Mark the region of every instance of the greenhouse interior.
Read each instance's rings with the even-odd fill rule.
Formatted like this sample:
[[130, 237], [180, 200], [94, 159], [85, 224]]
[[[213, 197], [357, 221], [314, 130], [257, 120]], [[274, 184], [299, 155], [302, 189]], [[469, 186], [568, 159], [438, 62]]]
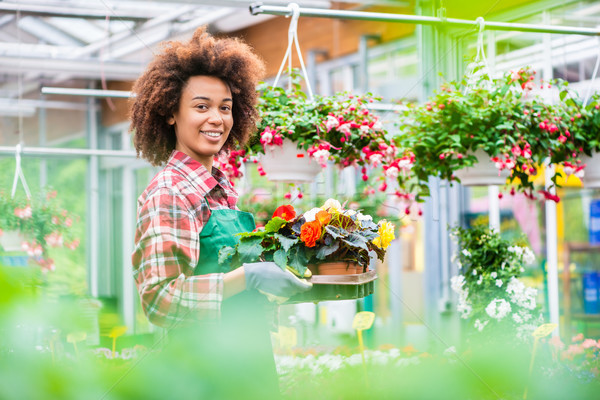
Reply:
[[600, 399], [600, 3], [592, 0], [313, 0], [252, 2], [240, 0], [9, 0], [0, 2], [0, 230], [0, 399], [273, 399]]

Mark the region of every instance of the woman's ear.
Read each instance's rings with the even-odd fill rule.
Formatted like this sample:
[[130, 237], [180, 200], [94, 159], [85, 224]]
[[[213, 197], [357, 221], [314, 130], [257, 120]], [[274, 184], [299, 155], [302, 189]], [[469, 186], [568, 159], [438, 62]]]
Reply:
[[172, 116], [167, 119], [167, 123], [170, 125], [175, 125], [175, 120], [174, 116]]

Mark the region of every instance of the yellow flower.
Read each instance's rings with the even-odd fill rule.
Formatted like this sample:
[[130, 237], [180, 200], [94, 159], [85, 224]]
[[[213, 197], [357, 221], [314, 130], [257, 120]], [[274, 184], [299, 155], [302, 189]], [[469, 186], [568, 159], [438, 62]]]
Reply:
[[342, 209], [342, 207], [339, 201], [334, 199], [329, 198], [324, 204], [321, 208], [322, 209], [330, 212], [335, 212], [340, 213]]
[[393, 224], [385, 220], [380, 220], [379, 227], [378, 231], [379, 237], [373, 239], [372, 243], [381, 248], [386, 250], [389, 245], [391, 241], [395, 239], [394, 228]]

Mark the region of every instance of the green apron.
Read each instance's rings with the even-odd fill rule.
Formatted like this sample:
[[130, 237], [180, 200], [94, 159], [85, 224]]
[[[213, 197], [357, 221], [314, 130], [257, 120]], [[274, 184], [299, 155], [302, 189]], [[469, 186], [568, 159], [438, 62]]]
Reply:
[[[213, 343], [221, 343], [222, 349], [217, 350], [221, 366], [226, 366], [221, 372], [232, 379], [231, 383], [236, 387], [242, 397], [269, 399], [279, 397], [278, 381], [273, 356], [267, 312], [274, 310], [264, 296], [255, 290], [246, 290], [223, 301], [221, 305], [221, 321], [217, 340], [212, 340]], [[200, 259], [195, 270], [196, 275], [215, 273], [226, 273], [238, 266], [218, 265], [218, 252], [224, 246], [234, 246], [239, 240], [238, 233], [255, 230], [255, 223], [252, 214], [232, 209], [211, 209], [211, 215], [200, 234]], [[215, 347], [209, 352], [215, 355]]]

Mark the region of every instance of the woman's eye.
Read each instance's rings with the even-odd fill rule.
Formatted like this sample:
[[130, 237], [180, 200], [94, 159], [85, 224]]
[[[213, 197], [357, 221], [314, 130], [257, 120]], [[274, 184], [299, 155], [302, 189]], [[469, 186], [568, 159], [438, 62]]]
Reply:
[[227, 105], [225, 105], [220, 108], [224, 111], [229, 111], [231, 110], [231, 106]]
[[200, 104], [196, 106], [198, 109], [203, 110], [207, 110], [208, 108], [207, 106], [203, 104]]

